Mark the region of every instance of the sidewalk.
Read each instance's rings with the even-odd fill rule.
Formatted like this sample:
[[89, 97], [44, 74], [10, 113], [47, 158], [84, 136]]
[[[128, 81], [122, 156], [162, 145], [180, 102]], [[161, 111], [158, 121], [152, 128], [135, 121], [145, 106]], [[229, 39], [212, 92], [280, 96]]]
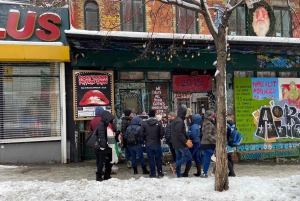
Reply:
[[[30, 181], [37, 180], [41, 181], [62, 182], [69, 180], [79, 180], [84, 179], [91, 180], [95, 180], [96, 165], [94, 160], [90, 161], [87, 161], [75, 163], [63, 164], [54, 163], [50, 164], [14, 164], [0, 165], [0, 181]], [[284, 162], [277, 164], [272, 160], [268, 161], [262, 161], [240, 162], [235, 164], [234, 167], [237, 177], [248, 176], [254, 176], [270, 178], [279, 178], [288, 177], [292, 175], [300, 175], [300, 163], [296, 161]], [[138, 165], [138, 170], [139, 174], [133, 176], [133, 170], [128, 168], [123, 161], [116, 165], [118, 168], [117, 174], [111, 176], [116, 179], [127, 180], [131, 178], [137, 179], [141, 177], [148, 177], [148, 175], [143, 175], [141, 167]], [[163, 170], [166, 177], [175, 178], [168, 165], [164, 165]], [[194, 177], [193, 175], [196, 171], [196, 167], [193, 165], [190, 171], [190, 177]], [[211, 172], [216, 163], [211, 163], [209, 174], [211, 178]], [[147, 166], [148, 170], [149, 166]], [[184, 169], [183, 165], [182, 169]]]

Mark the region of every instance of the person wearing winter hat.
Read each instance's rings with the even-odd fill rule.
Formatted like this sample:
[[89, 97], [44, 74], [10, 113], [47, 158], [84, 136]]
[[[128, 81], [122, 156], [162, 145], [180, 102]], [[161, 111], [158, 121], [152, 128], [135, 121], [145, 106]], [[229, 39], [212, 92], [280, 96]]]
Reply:
[[204, 152], [204, 157], [203, 172], [200, 176], [200, 177], [205, 178], [209, 177], [207, 173], [210, 165], [211, 160], [211, 156], [212, 156], [215, 150], [216, 144], [216, 129], [214, 124], [215, 120], [215, 113], [211, 110], [207, 110], [204, 116], [203, 126], [202, 131], [201, 147], [203, 154]]
[[[126, 132], [127, 127], [131, 125], [131, 121], [133, 114], [132, 116], [132, 111], [128, 109], [124, 110], [124, 117], [122, 117], [121, 124], [121, 132], [122, 136], [124, 136]], [[129, 150], [127, 148], [127, 140], [125, 139], [123, 139], [123, 147], [125, 150], [125, 160], [127, 164], [127, 167], [130, 168], [132, 167], [131, 159], [131, 155]]]
[[143, 170], [143, 174], [147, 174], [151, 173], [147, 170], [145, 160], [144, 161], [143, 149], [142, 145], [144, 144], [144, 139], [140, 137], [140, 130], [142, 123], [142, 119], [138, 116], [134, 116], [132, 119], [131, 124], [126, 130], [124, 137], [127, 141], [127, 147], [131, 154], [132, 158], [132, 167], [134, 171], [134, 174], [138, 174], [137, 167], [136, 156], [138, 156], [141, 166]]
[[[143, 122], [140, 130], [140, 134], [142, 138], [144, 138], [145, 142], [146, 150], [150, 168], [150, 173], [149, 177], [151, 178], [155, 178], [156, 176], [156, 170], [157, 168], [158, 178], [162, 178], [164, 175], [162, 171], [162, 154], [161, 139], [163, 138], [164, 134], [164, 130], [162, 125], [155, 117], [155, 111], [151, 109], [149, 112], [149, 119]], [[156, 163], [156, 167], [155, 169], [155, 165]]]
[[175, 150], [176, 156], [176, 162], [170, 165], [172, 172], [177, 175], [178, 178], [182, 177], [181, 170], [181, 165], [186, 162], [190, 160], [192, 158], [191, 154], [189, 150], [193, 145], [191, 140], [187, 137], [186, 130], [184, 122], [187, 110], [186, 108], [181, 106], [178, 110], [177, 112], [177, 116], [172, 122], [172, 143]]
[[[90, 121], [89, 127], [89, 131], [93, 131], [96, 130], [98, 125], [101, 120], [101, 116], [104, 110], [104, 108], [100, 106], [97, 106], [95, 109], [95, 114], [94, 118]], [[94, 152], [96, 156], [96, 164], [98, 167], [99, 159], [99, 154], [100, 150], [98, 149], [94, 149]]]

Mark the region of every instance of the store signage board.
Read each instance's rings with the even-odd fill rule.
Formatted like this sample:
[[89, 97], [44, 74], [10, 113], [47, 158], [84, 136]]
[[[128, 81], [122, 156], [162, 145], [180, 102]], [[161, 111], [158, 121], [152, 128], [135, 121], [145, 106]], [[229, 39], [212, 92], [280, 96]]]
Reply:
[[114, 105], [114, 90], [113, 85], [114, 87], [113, 71], [100, 71], [78, 70], [73, 70], [73, 89], [74, 111], [74, 120], [91, 120], [95, 115], [95, 109], [97, 106], [101, 106], [107, 111], [111, 112]]
[[170, 72], [154, 71], [150, 71], [148, 72], [147, 73], [147, 79], [152, 80], [170, 80], [171, 78], [171, 74]]
[[208, 75], [188, 76], [190, 75], [174, 75], [173, 78], [173, 91], [176, 92], [204, 92], [211, 91], [211, 77]]
[[143, 80], [144, 78], [144, 74], [143, 72], [133, 71], [129, 71], [127, 72], [120, 72], [120, 79], [123, 80]]
[[0, 10], [0, 40], [12, 41], [16, 40], [21, 41], [31, 41], [52, 42], [57, 41], [65, 43], [65, 39], [64, 35], [65, 34], [61, 35], [68, 26], [69, 28], [68, 17], [68, 9], [64, 8], [55, 9], [33, 8], [32, 7], [28, 8], [17, 5], [1, 5]]

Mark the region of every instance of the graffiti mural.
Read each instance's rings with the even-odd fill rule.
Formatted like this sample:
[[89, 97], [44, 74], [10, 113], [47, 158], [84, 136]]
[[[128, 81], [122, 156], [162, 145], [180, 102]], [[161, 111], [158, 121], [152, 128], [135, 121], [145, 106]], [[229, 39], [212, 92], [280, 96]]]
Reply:
[[236, 125], [240, 132], [243, 133], [244, 137], [243, 143], [268, 142], [266, 143], [300, 141], [300, 78], [235, 78], [234, 84], [235, 98], [235, 109]]

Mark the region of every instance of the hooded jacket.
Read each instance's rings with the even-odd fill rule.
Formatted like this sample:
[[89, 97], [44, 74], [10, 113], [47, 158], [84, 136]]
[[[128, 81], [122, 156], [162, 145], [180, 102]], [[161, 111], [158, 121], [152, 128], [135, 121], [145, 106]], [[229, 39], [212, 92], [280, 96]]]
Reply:
[[203, 121], [201, 146], [201, 149], [206, 150], [210, 149], [214, 150], [215, 148], [216, 140], [215, 136], [216, 132], [214, 124], [214, 120], [213, 118], [214, 112], [208, 109], [204, 115], [204, 121]]
[[143, 122], [141, 118], [138, 116], [134, 116], [131, 121], [131, 125], [127, 127], [124, 137], [124, 139], [126, 139], [127, 140], [129, 132], [130, 132], [133, 127], [134, 130], [135, 128], [137, 132], [138, 144], [131, 146], [129, 147], [142, 147], [142, 144], [144, 144], [144, 141], [142, 137], [141, 139], [140, 129]]
[[187, 148], [186, 141], [187, 143], [188, 137], [186, 134], [186, 130], [185, 126], [184, 121], [186, 114], [187, 111], [186, 108], [182, 107], [180, 107], [177, 112], [177, 116], [172, 122], [172, 144], [174, 149], [180, 149]]
[[[126, 131], [127, 128], [129, 128], [127, 127], [131, 125], [131, 118], [128, 116], [124, 116], [126, 117], [122, 117], [121, 126], [121, 132], [123, 136], [125, 135]], [[123, 142], [123, 147], [126, 148], [127, 148], [127, 139], [126, 141], [125, 136]]]
[[100, 143], [100, 147], [103, 148], [105, 148], [105, 150], [100, 150], [100, 152], [103, 152], [108, 153], [112, 151], [110, 147], [108, 147], [107, 140], [107, 128], [108, 124], [112, 122], [114, 118], [114, 117], [111, 113], [107, 111], [103, 111], [102, 115], [101, 116], [101, 120], [97, 127], [98, 131], [98, 139]]
[[146, 147], [147, 146], [161, 146], [161, 141], [159, 141], [163, 138], [164, 134], [164, 131], [161, 123], [154, 117], [150, 117], [149, 119], [143, 122], [140, 131], [141, 137], [144, 138]]
[[188, 136], [190, 140], [192, 140], [193, 143], [199, 143], [200, 141], [200, 131], [199, 124], [200, 124], [202, 119], [200, 115], [198, 114], [193, 114], [193, 120], [190, 125], [188, 131]]

